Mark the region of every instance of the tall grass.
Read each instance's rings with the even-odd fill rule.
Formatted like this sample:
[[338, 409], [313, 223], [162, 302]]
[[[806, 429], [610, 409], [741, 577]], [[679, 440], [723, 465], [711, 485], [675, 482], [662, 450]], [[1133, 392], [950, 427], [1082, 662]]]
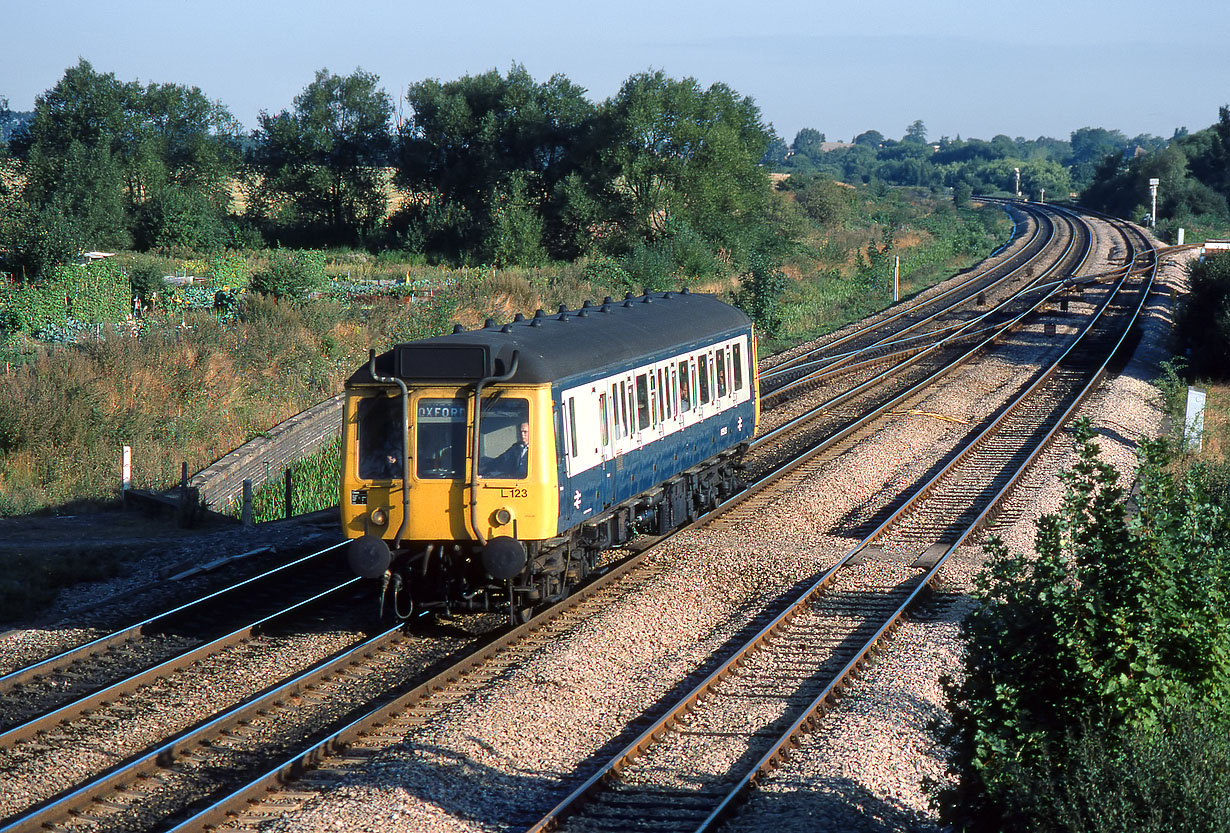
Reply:
[[[341, 466], [341, 440], [340, 436], [320, 447], [315, 453], [300, 459], [282, 471], [253, 494], [253, 522], [261, 523], [286, 517], [290, 514], [304, 514], [336, 507], [338, 503]], [[287, 512], [285, 483], [287, 470], [290, 474], [292, 507]], [[238, 517], [242, 512], [242, 505], [234, 505], [230, 513]]]

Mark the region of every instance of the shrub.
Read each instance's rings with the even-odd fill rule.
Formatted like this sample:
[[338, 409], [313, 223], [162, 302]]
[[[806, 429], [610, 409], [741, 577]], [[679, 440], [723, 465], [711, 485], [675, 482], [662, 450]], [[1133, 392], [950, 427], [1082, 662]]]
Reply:
[[1180, 311], [1179, 328], [1182, 336], [1191, 347], [1191, 362], [1193, 371], [1198, 375], [1224, 378], [1230, 365], [1230, 256], [1220, 255], [1189, 264], [1190, 290]]
[[[988, 543], [991, 565], [978, 581], [978, 605], [962, 626], [966, 655], [963, 681], [947, 684], [952, 723], [941, 735], [950, 745], [949, 769], [957, 783], [936, 795], [943, 819], [966, 831], [1067, 830], [1057, 811], [1056, 794], [1079, 804], [1083, 743], [1150, 743], [1174, 711], [1190, 704], [1205, 710], [1223, 733], [1230, 728], [1230, 615], [1226, 602], [1230, 586], [1230, 525], [1225, 512], [1208, 501], [1194, 476], [1177, 485], [1164, 468], [1165, 445], [1143, 443], [1137, 474], [1140, 490], [1137, 515], [1129, 520], [1115, 469], [1100, 460], [1091, 425], [1083, 420], [1075, 426], [1080, 460], [1063, 478], [1068, 487], [1059, 513], [1040, 519], [1034, 559], [1009, 553], [999, 540]], [[1186, 777], [1181, 766], [1157, 774], [1157, 783], [1137, 786], [1145, 793]]]
[[287, 250], [277, 249], [272, 254], [271, 261], [267, 269], [252, 275], [250, 286], [252, 290], [282, 298], [302, 299], [311, 292], [324, 286], [327, 282], [324, 266], [325, 258], [323, 252], [308, 250]]
[[216, 254], [210, 259], [209, 272], [215, 286], [220, 290], [224, 287], [229, 287], [230, 291], [237, 293], [244, 292], [250, 285], [250, 272], [247, 260], [237, 252], [231, 251], [224, 251]]

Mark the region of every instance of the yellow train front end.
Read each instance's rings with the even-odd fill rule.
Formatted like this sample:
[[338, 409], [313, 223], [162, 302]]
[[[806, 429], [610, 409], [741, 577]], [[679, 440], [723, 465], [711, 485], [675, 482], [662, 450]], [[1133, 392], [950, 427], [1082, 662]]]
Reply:
[[342, 434], [341, 521], [345, 535], [353, 540], [348, 553], [351, 568], [363, 578], [384, 580], [383, 600], [403, 619], [416, 609], [466, 609], [485, 605], [524, 570], [535, 543], [556, 536], [558, 491], [550, 385], [491, 385], [481, 390], [481, 409], [476, 409], [476, 384], [389, 384], [376, 378], [348, 386]]

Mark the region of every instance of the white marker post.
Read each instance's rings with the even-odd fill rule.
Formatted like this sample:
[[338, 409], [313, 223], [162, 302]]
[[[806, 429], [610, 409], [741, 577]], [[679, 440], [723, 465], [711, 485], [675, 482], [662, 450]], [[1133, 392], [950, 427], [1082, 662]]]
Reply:
[[131, 447], [126, 445], [122, 447], [122, 501], [126, 503], [126, 494], [131, 488]]
[[895, 256], [894, 269], [894, 302], [899, 302], [899, 256]]
[[1157, 192], [1160, 181], [1158, 178], [1150, 178], [1149, 183], [1149, 188], [1151, 200], [1150, 227], [1156, 228], [1156, 204]]

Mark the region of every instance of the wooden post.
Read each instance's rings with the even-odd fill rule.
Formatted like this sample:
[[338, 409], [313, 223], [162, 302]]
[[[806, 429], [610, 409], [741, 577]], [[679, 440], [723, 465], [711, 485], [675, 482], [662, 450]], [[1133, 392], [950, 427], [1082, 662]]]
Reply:
[[251, 478], [243, 480], [242, 495], [242, 506], [241, 519], [243, 527], [249, 527], [253, 526], [252, 509], [253, 490]]
[[289, 519], [293, 514], [292, 476], [290, 467], [285, 470], [285, 517]]

